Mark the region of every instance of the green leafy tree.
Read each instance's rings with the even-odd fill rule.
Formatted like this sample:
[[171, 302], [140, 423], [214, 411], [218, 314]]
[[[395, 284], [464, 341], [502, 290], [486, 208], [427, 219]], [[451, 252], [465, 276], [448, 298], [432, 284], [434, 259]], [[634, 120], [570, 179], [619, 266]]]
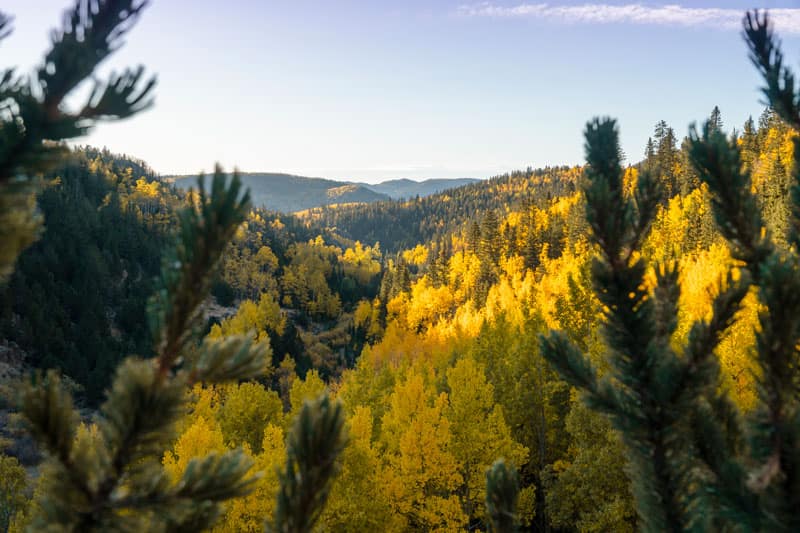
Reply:
[[484, 473], [496, 457], [501, 456], [512, 464], [524, 464], [527, 460], [528, 450], [513, 440], [500, 405], [495, 403], [493, 386], [486, 381], [484, 369], [470, 358], [463, 358], [446, 372], [449, 393], [446, 415], [450, 423], [453, 438], [450, 448], [458, 463], [463, 484], [459, 491], [465, 513], [471, 519], [482, 518], [483, 503], [485, 499]]
[[239, 445], [247, 444], [253, 453], [260, 453], [264, 432], [269, 423], [281, 427], [283, 420], [283, 406], [279, 396], [275, 391], [268, 390], [262, 385], [256, 382], [248, 382], [227, 387], [224, 402], [218, 413], [218, 422], [228, 444]]
[[545, 493], [548, 515], [553, 526], [560, 528], [572, 528], [584, 532], [634, 532], [635, 514], [629, 483], [624, 473], [625, 463], [624, 449], [620, 444], [618, 436], [604, 417], [599, 417], [579, 401], [575, 401], [566, 419], [567, 429], [572, 439], [565, 458], [554, 463], [549, 469], [551, 475], [545, 477]]
[[[700, 177], [709, 186], [715, 220], [739, 265], [718, 283], [710, 317], [693, 325], [680, 355], [669, 342], [675, 328], [679, 291], [677, 268], [671, 265], [656, 265], [655, 288], [648, 290], [646, 261], [637, 253], [651, 223], [660, 192], [650, 173], [642, 172], [633, 198], [623, 195], [617, 127], [612, 119], [594, 119], [586, 128], [586, 216], [598, 254], [591, 272], [597, 296], [605, 308], [604, 330], [611, 372], [600, 378], [592, 363], [563, 334], [553, 333], [541, 340], [542, 352], [567, 381], [581, 389], [589, 406], [608, 415], [626, 446], [638, 514], [644, 531], [723, 530], [760, 531], [795, 531], [800, 525], [796, 510], [800, 500], [800, 422], [798, 414], [796, 346], [800, 340], [800, 260], [796, 252], [800, 239], [800, 152], [796, 143], [792, 211], [787, 238], [793, 250], [776, 245], [763, 220], [736, 142], [728, 140], [713, 124], [706, 124], [701, 133], [693, 130], [690, 136], [690, 158]], [[714, 352], [752, 287], [762, 303], [754, 355], [759, 374], [757, 407], [750, 413], [739, 413], [720, 380], [719, 363]], [[800, 105], [793, 74], [787, 69], [767, 17], [756, 12], [745, 17], [745, 34], [752, 58], [766, 82], [765, 94], [776, 112], [794, 128], [800, 127]]]
[[0, 531], [4, 532], [8, 530], [16, 513], [25, 509], [28, 499], [26, 494], [27, 476], [25, 469], [21, 466], [16, 458], [0, 453]]

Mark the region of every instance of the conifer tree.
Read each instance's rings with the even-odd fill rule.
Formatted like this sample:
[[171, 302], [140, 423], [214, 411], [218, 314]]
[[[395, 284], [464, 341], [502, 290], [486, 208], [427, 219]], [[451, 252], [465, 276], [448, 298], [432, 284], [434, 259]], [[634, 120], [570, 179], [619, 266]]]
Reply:
[[712, 131], [723, 131], [723, 123], [720, 110], [718, 106], [714, 106], [708, 120], [709, 129]]
[[513, 533], [517, 531], [516, 505], [519, 494], [519, 479], [517, 471], [513, 466], [507, 465], [503, 459], [498, 459], [486, 472], [486, 507], [490, 525], [490, 531], [497, 533]]
[[646, 144], [644, 164], [645, 168], [652, 171], [655, 164], [656, 156], [656, 152], [652, 137], [649, 137]]
[[746, 122], [745, 121], [741, 138], [741, 157], [746, 169], [751, 170], [754, 162], [758, 154], [758, 141], [756, 133], [755, 126], [753, 119], [750, 116]]
[[[800, 148], [796, 141], [792, 194], [792, 218], [788, 232], [791, 251], [776, 245], [765, 225], [751, 189], [749, 171], [743, 170], [739, 147], [711, 123], [690, 134], [690, 159], [711, 192], [715, 220], [739, 265], [719, 282], [710, 318], [694, 323], [680, 354], [669, 342], [675, 327], [679, 292], [678, 273], [674, 265], [655, 265], [656, 286], [650, 291], [644, 277], [648, 267], [638, 253], [659, 197], [657, 184], [646, 171], [640, 175], [637, 192], [630, 198], [622, 192], [618, 137], [613, 119], [595, 120], [586, 127], [586, 215], [599, 256], [594, 261], [592, 272], [596, 295], [605, 308], [604, 330], [610, 366], [609, 374], [600, 376], [587, 357], [560, 332], [541, 338], [541, 351], [567, 381], [583, 390], [584, 399], [596, 410], [608, 414], [626, 444], [638, 514], [644, 531], [721, 530], [764, 531], [797, 531], [800, 525], [796, 510], [800, 502], [800, 424], [797, 385], [800, 381], [796, 347], [800, 339], [800, 262], [797, 253], [800, 236]], [[752, 286], [763, 304], [754, 356], [759, 369], [759, 405], [751, 413], [740, 413], [721, 384], [718, 361], [714, 352]], [[800, 100], [792, 73], [783, 65], [781, 52], [766, 16], [748, 12], [743, 24], [752, 59], [766, 81], [765, 93], [775, 112], [795, 129], [800, 127]]]
[[480, 227], [480, 238], [477, 253], [482, 262], [488, 265], [495, 266], [499, 261], [501, 250], [501, 244], [500, 223], [497, 213], [493, 210], [489, 210], [484, 217]]
[[655, 127], [656, 148], [655, 161], [661, 180], [664, 184], [665, 194], [667, 199], [678, 193], [677, 181], [674, 172], [675, 166], [678, 156], [677, 140], [673, 128], [668, 126], [666, 122], [662, 120], [657, 123]]

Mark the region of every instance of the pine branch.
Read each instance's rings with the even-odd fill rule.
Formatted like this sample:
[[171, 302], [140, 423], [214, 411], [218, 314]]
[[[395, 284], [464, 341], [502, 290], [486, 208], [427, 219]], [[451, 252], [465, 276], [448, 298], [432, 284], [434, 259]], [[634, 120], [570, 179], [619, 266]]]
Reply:
[[756, 284], [760, 275], [760, 265], [775, 250], [767, 232], [755, 197], [751, 190], [751, 182], [749, 174], [743, 172], [738, 145], [728, 140], [722, 132], [713, 130], [707, 122], [700, 133], [692, 126], [689, 137], [689, 157], [701, 180], [707, 184], [712, 194], [712, 207], [716, 223], [722, 234], [731, 245], [734, 258], [745, 262]]
[[184, 510], [178, 517], [169, 519], [165, 526], [165, 530], [171, 533], [194, 533], [210, 529], [218, 520], [222, 514], [222, 510], [220, 506], [210, 501], [204, 501], [202, 502], [195, 502]]
[[625, 416], [627, 412], [616, 392], [607, 381], [598, 378], [596, 370], [589, 360], [568, 338], [563, 332], [553, 331], [547, 336], [541, 335], [539, 338], [541, 355], [554, 366], [564, 380], [583, 391], [584, 399], [594, 408], [600, 411], [613, 416]]
[[[749, 447], [743, 449], [741, 428], [734, 410], [726, 396], [708, 388], [693, 423], [697, 455], [714, 477], [704, 488], [720, 508], [720, 515], [732, 524], [745, 524], [753, 529], [795, 530], [800, 526], [795, 511], [800, 502], [800, 452], [800, 420], [798, 416], [797, 390], [800, 385], [797, 347], [800, 340], [800, 274], [796, 249], [800, 219], [797, 215], [800, 202], [795, 202], [790, 240], [796, 248], [785, 253], [774, 244], [766, 230], [750, 186], [750, 175], [742, 171], [738, 146], [706, 124], [701, 135], [693, 128], [690, 137], [690, 159], [712, 192], [715, 218], [722, 233], [732, 247], [734, 257], [744, 262], [747, 271], [738, 285], [729, 277], [727, 290], [722, 290], [716, 301], [712, 323], [696, 325], [690, 336], [689, 360], [694, 362], [695, 372], [707, 374], [710, 381], [717, 373], [716, 363], [703, 355], [715, 347], [720, 332], [731, 322], [750, 281], [758, 287], [760, 299], [764, 307], [759, 313], [760, 328], [756, 331], [757, 361], [760, 368], [758, 383], [760, 405], [749, 418]], [[744, 23], [751, 58], [767, 84], [764, 92], [773, 108], [791, 125], [798, 126], [798, 104], [793, 73], [783, 65], [783, 57], [766, 16], [747, 13]], [[754, 462], [760, 466], [747, 476], [747, 467]], [[792, 191], [793, 199], [800, 199], [799, 189]]]
[[70, 530], [95, 531], [126, 529], [138, 530], [164, 526], [176, 530], [211, 527], [219, 512], [220, 502], [249, 493], [257, 476], [247, 476], [253, 462], [239, 451], [192, 460], [178, 485], [172, 485], [159, 460], [174, 435], [174, 423], [184, 414], [187, 384], [203, 378], [224, 379], [255, 376], [266, 368], [267, 348], [242, 337], [203, 345], [194, 364], [182, 365], [186, 353], [197, 344], [199, 306], [207, 297], [210, 280], [223, 250], [247, 212], [247, 194], [242, 195], [237, 176], [226, 185], [226, 178], [218, 168], [209, 196], [200, 191], [198, 202], [183, 211], [175, 249], [165, 255], [174, 261], [165, 261], [161, 297], [153, 308], [155, 323], [162, 324], [160, 353], [154, 360], [126, 359], [121, 365], [95, 422], [99, 431], [96, 438], [76, 439], [76, 419], [69, 394], [60, 390], [55, 374], [42, 388], [32, 384], [23, 390], [21, 410], [36, 435], [50, 449], [53, 481], [42, 503], [42, 513], [33, 520], [33, 529], [60, 523]]
[[60, 114], [58, 108], [69, 93], [73, 91], [78, 84], [90, 75], [99, 64], [122, 45], [122, 38], [135, 22], [148, 3], [146, 0], [77, 0], [73, 8], [65, 14], [62, 30], [52, 32], [52, 46], [45, 56], [43, 63], [37, 70], [37, 77], [44, 96], [43, 102], [49, 116], [57, 118]]
[[[605, 320], [603, 327], [611, 363], [611, 379], [599, 380], [585, 357], [557, 333], [541, 341], [542, 353], [568, 382], [584, 390], [584, 398], [592, 408], [609, 414], [630, 452], [631, 471], [638, 511], [646, 531], [660, 531], [710, 527], [703, 505], [711, 501], [724, 512], [721, 522], [752, 511], [754, 499], [745, 486], [746, 472], [739, 461], [742, 440], [730, 436], [740, 429], [734, 408], [720, 388], [719, 365], [713, 353], [734, 318], [750, 285], [750, 276], [769, 276], [763, 266], [776, 249], [762, 229], [760, 214], [749, 188], [749, 176], [741, 173], [738, 152], [721, 133], [706, 128], [702, 142], [695, 133], [692, 154], [714, 194], [714, 212], [725, 236], [734, 243], [734, 255], [748, 266], [739, 279], [730, 274], [714, 300], [711, 320], [693, 325], [684, 357], [675, 355], [669, 340], [676, 327], [680, 291], [676, 264], [662, 265], [656, 269], [656, 286], [650, 295], [645, 282], [646, 262], [636, 256], [657, 209], [661, 192], [650, 175], [645, 172], [632, 199], [624, 196], [616, 128], [612, 120], [596, 120], [587, 125], [586, 215], [592, 239], [602, 253], [591, 265], [595, 293], [603, 305]], [[794, 331], [786, 321], [782, 325], [788, 343]], [[793, 313], [793, 302], [784, 300], [780, 305], [789, 314]], [[697, 413], [714, 415], [700, 420]], [[750, 522], [760, 523], [757, 513]]]
[[[738, 524], [756, 531], [759, 518], [756, 501], [746, 488], [747, 472], [739, 461], [743, 448], [743, 428], [739, 420], [738, 412], [721, 384], [719, 364], [714, 352], [735, 319], [750, 286], [747, 271], [742, 271], [738, 279], [731, 272], [718, 283], [717, 296], [713, 299], [711, 319], [695, 321], [690, 331], [685, 349], [685, 363], [680, 380], [683, 386], [676, 392], [675, 404], [680, 406], [679, 411], [689, 414], [690, 421], [688, 430], [692, 438], [691, 449], [694, 455], [682, 469], [685, 487], [688, 492], [687, 505], [691, 508], [692, 526], [703, 528]], [[706, 505], [717, 509], [716, 518], [710, 522]]]
[[12, 18], [6, 14], [0, 11], [0, 41], [8, 37], [12, 33], [11, 24]]
[[151, 300], [148, 307], [151, 329], [155, 332], [159, 372], [162, 378], [178, 363], [187, 346], [196, 339], [204, 323], [200, 306], [209, 294], [211, 281], [210, 273], [215, 269], [227, 242], [231, 240], [240, 223], [244, 220], [250, 207], [249, 192], [242, 193], [240, 177], [235, 173], [226, 188], [227, 176], [217, 166], [211, 182], [211, 196], [207, 195], [203, 186], [203, 177], [199, 177], [199, 196], [197, 209], [185, 209], [180, 217], [181, 222], [177, 245], [172, 253], [166, 254], [163, 264], [162, 285]]
[[190, 461], [175, 491], [175, 497], [194, 501], [209, 501], [220, 502], [249, 493], [254, 483], [259, 479], [260, 475], [246, 477], [255, 462], [240, 450], [221, 454], [212, 453], [203, 458], [195, 458]]
[[61, 383], [61, 379], [56, 371], [50, 369], [45, 376], [34, 374], [31, 379], [20, 384], [18, 402], [21, 408], [20, 413], [28, 422], [28, 428], [34, 438], [44, 446], [48, 452], [63, 462], [69, 462], [72, 455], [74, 441], [79, 421], [79, 417], [73, 406], [72, 396]]
[[112, 73], [106, 85], [96, 82], [86, 104], [77, 116], [80, 121], [87, 121], [112, 118], [117, 119], [123, 119], [145, 110], [154, 104], [150, 94], [156, 82], [155, 78], [151, 78], [142, 88], [140, 81], [144, 72], [144, 67], [139, 66], [136, 70], [126, 70], [120, 75]]
[[[77, 86], [92, 75], [98, 65], [122, 44], [121, 38], [133, 25], [146, 5], [147, 1], [119, 0], [75, 0], [74, 7], [65, 16], [63, 28], [52, 36], [52, 46], [33, 76], [19, 76], [14, 69], [2, 69], [0, 76], [0, 241], [7, 244], [0, 253], [0, 283], [8, 277], [19, 254], [38, 237], [42, 222], [31, 200], [38, 189], [38, 183], [31, 178], [54, 167], [68, 152], [59, 141], [85, 135], [98, 120], [127, 118], [151, 106], [155, 78], [144, 81], [142, 68], [127, 70], [120, 76], [113, 75], [105, 85], [97, 81], [87, 104], [77, 114], [64, 109], [64, 102]], [[10, 18], [0, 12], [0, 41], [10, 34]]]
[[742, 307], [742, 301], [747, 294], [750, 286], [749, 275], [746, 271], [741, 271], [737, 280], [732, 271], [718, 283], [717, 296], [713, 299], [711, 320], [700, 320], [694, 323], [688, 335], [686, 351], [686, 358], [692, 373], [696, 373], [699, 366], [710, 362], [714, 362], [713, 353], [723, 338], [725, 333], [735, 321], [735, 316]]
[[671, 401], [682, 385], [679, 381], [685, 366], [672, 351], [668, 337], [675, 327], [674, 311], [679, 294], [676, 268], [659, 268], [655, 296], [650, 295], [645, 282], [646, 262], [635, 255], [647, 234], [661, 197], [660, 186], [645, 172], [632, 199], [623, 193], [618, 135], [615, 122], [610, 119], [594, 119], [586, 127], [586, 218], [591, 230], [590, 237], [602, 252], [592, 263], [592, 277], [596, 295], [603, 305], [605, 318], [603, 330], [607, 343], [611, 365], [611, 377], [599, 381], [587, 359], [561, 335], [555, 334], [541, 341], [541, 351], [567, 381], [583, 389], [585, 399], [590, 406], [609, 415], [631, 453], [632, 475], [638, 511], [646, 531], [679, 531], [690, 521], [682, 487], [687, 472], [679, 466], [687, 450], [678, 430], [684, 416]]
[[110, 118], [125, 118], [145, 109], [152, 103], [151, 95], [155, 84], [155, 77], [142, 83], [142, 67], [111, 78], [102, 93], [97, 82], [88, 103], [83, 111], [73, 114], [63, 109], [63, 101], [82, 81], [90, 77], [99, 64], [122, 45], [121, 39], [136, 21], [147, 4], [147, 1], [119, 0], [76, 0], [73, 8], [65, 15], [62, 29], [53, 33], [51, 47], [33, 78], [17, 77], [11, 69], [4, 72], [0, 93], [3, 101], [10, 100], [15, 104], [5, 106], [3, 143], [0, 147], [0, 184], [16, 175], [40, 172], [53, 165], [59, 158], [60, 147], [43, 145], [42, 141], [68, 139], [83, 135], [92, 127], [97, 119]]
[[[747, 13], [743, 22], [745, 39], [749, 47], [751, 60], [761, 74], [766, 86], [761, 89], [769, 103], [781, 119], [796, 130], [800, 130], [800, 88], [795, 87], [794, 73], [784, 64], [779, 40], [775, 36], [766, 11], [760, 18], [756, 9], [753, 13]], [[788, 240], [796, 249], [800, 249], [800, 139], [794, 137], [794, 167], [792, 171], [793, 184], [790, 189], [792, 215]]]
[[750, 59], [761, 75], [766, 85], [761, 89], [770, 105], [778, 114], [785, 121], [795, 129], [800, 129], [800, 96], [796, 92], [794, 75], [791, 70], [784, 65], [783, 53], [780, 48], [780, 42], [775, 36], [766, 11], [760, 17], [757, 9], [752, 12], [747, 12], [743, 21], [744, 30], [743, 35], [750, 51]]
[[185, 380], [175, 379], [165, 383], [159, 383], [154, 368], [153, 362], [129, 358], [120, 365], [106, 401], [101, 407], [96, 423], [104, 438], [104, 443], [110, 458], [104, 481], [99, 490], [99, 500], [105, 500], [118, 485], [128, 466], [144, 459], [161, 454], [173, 436], [172, 425], [185, 413]]
[[271, 360], [271, 350], [268, 343], [254, 343], [251, 335], [228, 336], [221, 340], [205, 340], [201, 346], [196, 362], [191, 366], [189, 383], [199, 382], [214, 383], [252, 379], [267, 374], [266, 363]]
[[690, 427], [699, 465], [688, 488], [692, 492], [691, 497], [700, 508], [695, 510], [694, 516], [712, 518], [708, 510], [713, 509], [713, 522], [718, 526], [735, 527], [742, 531], [760, 531], [762, 519], [757, 496], [752, 493], [747, 485], [748, 472], [740, 460], [746, 450], [743, 428], [738, 411], [726, 393], [717, 393], [699, 401], [691, 419]]
[[312, 402], [306, 402], [296, 420], [287, 441], [287, 461], [284, 471], [280, 473], [280, 487], [277, 498], [277, 503], [272, 524], [266, 524], [266, 531], [278, 533], [307, 533], [311, 532], [325, 505], [333, 479], [339, 468], [338, 459], [345, 445], [344, 422], [341, 404], [331, 402], [326, 394]]
[[655, 333], [657, 337], [665, 346], [669, 344], [670, 338], [677, 327], [678, 303], [680, 297], [679, 274], [677, 263], [673, 261], [656, 267], [656, 285], [653, 296], [655, 304], [654, 313], [657, 326]]
[[518, 530], [517, 525], [518, 521], [516, 512], [519, 493], [519, 479], [517, 471], [513, 466], [507, 465], [503, 459], [497, 459], [486, 472], [486, 492], [485, 505], [490, 524], [490, 531], [497, 533], [514, 533]]
[[624, 200], [623, 196], [620, 148], [617, 141], [616, 122], [611, 119], [595, 119], [587, 125], [585, 133], [586, 141], [585, 145], [587, 164], [586, 171], [587, 185], [584, 189], [586, 200], [586, 219], [592, 231], [592, 236], [600, 247], [608, 261], [619, 261], [619, 255], [625, 245], [630, 243], [630, 235], [634, 220], [632, 205]]
[[763, 266], [759, 294], [766, 309], [759, 313], [760, 331], [756, 332], [757, 359], [761, 372], [757, 383], [761, 405], [751, 418], [751, 455], [761, 466], [750, 474], [749, 488], [762, 495], [762, 507], [772, 527], [790, 530], [800, 527], [800, 522], [795, 511], [800, 502], [800, 421], [798, 417], [798, 390], [800, 383], [797, 346], [800, 340], [800, 278], [796, 256], [780, 258], [774, 255]]

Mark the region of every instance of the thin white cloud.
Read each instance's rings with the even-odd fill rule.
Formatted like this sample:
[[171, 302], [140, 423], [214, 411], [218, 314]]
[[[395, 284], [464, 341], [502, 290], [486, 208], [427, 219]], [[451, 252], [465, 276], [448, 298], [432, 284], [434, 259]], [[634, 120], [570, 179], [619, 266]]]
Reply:
[[[587, 4], [571, 6], [557, 6], [545, 3], [526, 3], [509, 6], [498, 5], [490, 2], [475, 3], [458, 7], [458, 14], [471, 17], [516, 18], [538, 18], [567, 23], [585, 23], [604, 24], [619, 23], [681, 27], [703, 27], [738, 30], [742, 28], [743, 10], [724, 8], [700, 8], [686, 7], [675, 4], [656, 6], [637, 4], [611, 5], [607, 4]], [[800, 9], [789, 8], [769, 9], [769, 15], [778, 32], [800, 34]]]

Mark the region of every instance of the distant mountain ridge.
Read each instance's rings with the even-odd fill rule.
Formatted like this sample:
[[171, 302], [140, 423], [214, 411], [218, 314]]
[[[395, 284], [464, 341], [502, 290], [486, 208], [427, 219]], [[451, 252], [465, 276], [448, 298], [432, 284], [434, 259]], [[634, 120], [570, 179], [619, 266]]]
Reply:
[[479, 181], [479, 180], [471, 178], [455, 178], [451, 179], [429, 179], [419, 182], [408, 179], [396, 179], [385, 181], [375, 185], [369, 184], [361, 184], [364, 186], [376, 192], [388, 195], [393, 199], [409, 199], [417, 196], [423, 197], [438, 193], [445, 190], [463, 186]]
[[[420, 182], [407, 179], [397, 179], [375, 184], [348, 182], [278, 173], [242, 173], [241, 177], [244, 185], [250, 189], [253, 205], [275, 211], [290, 213], [312, 208], [337, 204], [368, 203], [398, 199], [429, 196], [447, 189], [457, 187], [478, 181], [474, 179], [431, 179]], [[167, 176], [165, 179], [184, 189], [194, 186], [196, 182], [196, 175], [184, 175], [182, 176]]]

